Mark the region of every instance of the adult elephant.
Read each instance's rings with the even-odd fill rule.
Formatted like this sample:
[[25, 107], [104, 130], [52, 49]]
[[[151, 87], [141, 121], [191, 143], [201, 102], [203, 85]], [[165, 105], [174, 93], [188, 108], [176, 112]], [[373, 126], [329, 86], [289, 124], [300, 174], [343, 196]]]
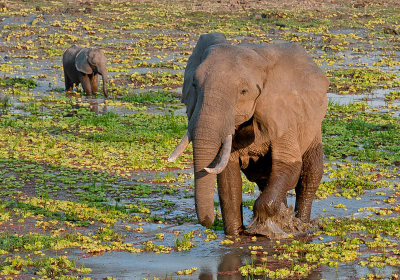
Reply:
[[97, 49], [83, 48], [77, 45], [73, 45], [67, 49], [63, 55], [63, 63], [65, 83], [65, 87], [66, 91], [72, 91], [74, 83], [76, 85], [81, 84], [86, 94], [91, 95], [96, 93], [98, 89], [98, 74], [102, 75], [104, 96], [107, 97], [107, 81], [106, 58], [104, 54], [101, 50]]
[[[238, 235], [244, 231], [242, 212], [242, 188], [241, 169], [250, 181], [256, 182], [262, 192], [255, 202], [253, 220], [246, 230], [250, 234], [259, 234], [274, 238], [285, 237], [289, 233], [301, 231], [302, 225], [309, 222], [312, 202], [323, 173], [323, 156], [321, 134], [321, 124], [327, 109], [327, 89], [330, 82], [303, 48], [293, 43], [255, 45], [251, 44], [230, 45], [222, 33], [201, 35], [186, 67], [182, 96], [182, 101], [187, 105], [188, 130], [184, 138], [171, 155], [168, 161], [174, 161], [184, 150], [191, 140], [193, 145], [195, 188], [195, 202], [198, 219], [203, 226], [213, 225], [214, 217], [213, 196], [216, 178], [217, 182], [225, 233], [229, 235]], [[296, 194], [295, 212], [286, 206], [286, 193], [295, 188]]]

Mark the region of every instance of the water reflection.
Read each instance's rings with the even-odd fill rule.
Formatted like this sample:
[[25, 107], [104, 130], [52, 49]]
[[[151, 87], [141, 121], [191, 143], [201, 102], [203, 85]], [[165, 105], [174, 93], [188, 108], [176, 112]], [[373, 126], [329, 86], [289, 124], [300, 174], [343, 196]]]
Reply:
[[[107, 107], [106, 105], [105, 107], [103, 102], [100, 103], [99, 100], [95, 99], [94, 100], [90, 100], [86, 101], [90, 104], [90, 111], [95, 113], [98, 114], [106, 114], [107, 112]], [[99, 106], [101, 105], [99, 104], [103, 104], [103, 106]]]
[[233, 252], [226, 254], [221, 257], [220, 265], [219, 263], [218, 268], [218, 279], [225, 280], [238, 280], [242, 278], [239, 272], [237, 272], [239, 267], [243, 266], [240, 256], [237, 252]]

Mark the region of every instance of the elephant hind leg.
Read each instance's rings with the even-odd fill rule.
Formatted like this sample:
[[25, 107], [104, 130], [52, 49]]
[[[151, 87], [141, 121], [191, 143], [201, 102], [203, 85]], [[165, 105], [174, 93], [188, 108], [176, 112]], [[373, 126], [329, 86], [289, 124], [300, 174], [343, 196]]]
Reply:
[[320, 182], [322, 178], [323, 172], [323, 153], [321, 135], [319, 134], [314, 140], [310, 147], [303, 156], [303, 163], [301, 173], [297, 185], [295, 189], [296, 193], [296, 199], [295, 210], [297, 217], [305, 223], [309, 223], [310, 219], [312, 203]]
[[64, 70], [65, 86], [65, 90], [68, 92], [72, 92], [73, 88], [73, 83], [65, 71]]

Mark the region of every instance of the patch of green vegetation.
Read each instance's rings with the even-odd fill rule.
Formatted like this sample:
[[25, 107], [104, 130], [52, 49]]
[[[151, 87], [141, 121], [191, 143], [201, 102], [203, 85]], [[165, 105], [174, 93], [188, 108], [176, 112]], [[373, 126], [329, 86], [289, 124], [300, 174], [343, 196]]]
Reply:
[[2, 114], [4, 114], [8, 112], [8, 109], [11, 105], [10, 99], [6, 96], [4, 97], [0, 97], [0, 109]]
[[118, 219], [129, 219], [129, 217], [124, 211], [118, 210], [112, 207], [94, 207], [87, 204], [70, 201], [54, 200], [46, 198], [45, 199], [32, 197], [24, 201], [19, 201], [16, 203], [11, 202], [6, 202], [5, 207], [19, 209], [30, 212], [34, 215], [41, 215], [49, 219], [53, 219], [75, 221], [83, 222], [88, 221], [98, 221], [107, 224], [115, 224]]
[[185, 68], [181, 66], [176, 64], [171, 61], [165, 62], [167, 61], [163, 61], [155, 63], [149, 63], [145, 61], [143, 61], [133, 65], [132, 68], [146, 67], [153, 68], [169, 68], [175, 70], [180, 70]]
[[348, 161], [341, 164], [331, 164], [324, 172], [329, 175], [330, 180], [321, 182], [316, 194], [317, 199], [326, 198], [330, 195], [334, 194], [337, 196], [342, 196], [348, 198], [359, 197], [364, 194], [366, 190], [381, 188], [394, 187], [394, 183], [382, 178], [391, 178], [393, 173], [390, 169], [377, 166], [379, 165], [368, 163], [355, 163]]
[[119, 116], [116, 114], [112, 112], [108, 112], [104, 115], [90, 114], [88, 111], [84, 110], [82, 111], [83, 115], [78, 113], [77, 117], [82, 117], [82, 125], [87, 126], [107, 127], [112, 128], [116, 126], [119, 120]]
[[242, 192], [250, 194], [255, 193], [257, 184], [253, 182], [251, 182], [244, 176], [242, 176]]
[[4, 233], [0, 233], [0, 249], [2, 250], [9, 251], [24, 250], [28, 252], [32, 252], [40, 250], [44, 248], [51, 248], [51, 243], [59, 241], [61, 239], [58, 237], [49, 236], [37, 234], [21, 235], [13, 235]]
[[375, 89], [380, 88], [387, 89], [385, 88], [399, 87], [400, 83], [397, 79], [397, 75], [394, 73], [388, 73], [378, 68], [345, 68], [347, 69], [333, 70], [327, 70], [326, 73], [328, 77], [330, 77], [331, 84], [330, 88], [335, 92], [342, 94], [358, 94]]
[[198, 220], [197, 219], [186, 216], [185, 216], [178, 215], [174, 217], [174, 221], [175, 219], [179, 225], [181, 225], [185, 223], [198, 223]]
[[0, 77], [0, 87], [10, 87], [28, 89], [35, 88], [37, 85], [32, 79], [22, 78]]
[[7, 208], [17, 208], [25, 211], [29, 211], [33, 213], [35, 215], [42, 215], [48, 218], [53, 219], [61, 219], [63, 215], [61, 214], [63, 213], [59, 212], [50, 211], [44, 208], [21, 201], [15, 201], [17, 202], [12, 201], [8, 201], [3, 204]]
[[169, 72], [149, 72], [145, 74], [140, 74], [136, 72], [130, 76], [130, 80], [134, 83], [134, 85], [142, 88], [152, 86], [161, 86], [165, 88], [177, 87], [183, 84], [183, 74], [179, 73], [174, 74]]
[[142, 247], [144, 251], [159, 253], [165, 253], [167, 254], [171, 252], [172, 248], [164, 245], [155, 245], [150, 239], [149, 241], [143, 242], [143, 243]]
[[[355, 160], [374, 162], [385, 165], [389, 165], [400, 160], [400, 150], [398, 144], [400, 140], [399, 135], [400, 130], [399, 119], [393, 117], [389, 114], [373, 113], [365, 112], [369, 105], [362, 103], [356, 103], [346, 106], [340, 106], [334, 105], [329, 107], [327, 115], [323, 123], [322, 127], [324, 147], [324, 154], [331, 160], [352, 156]], [[361, 109], [360, 113], [357, 109]]]
[[78, 275], [90, 273], [92, 269], [86, 268], [83, 266], [77, 267], [74, 260], [69, 260], [67, 256], [62, 256], [54, 258], [52, 257], [45, 257], [40, 259], [34, 262], [29, 255], [24, 258], [18, 256], [13, 257], [7, 257], [4, 263], [0, 267], [1, 271], [1, 275], [15, 275], [24, 274], [28, 272], [28, 271], [35, 272], [36, 275], [43, 277], [54, 279], [66, 279], [66, 277], [69, 279], [75, 279], [79, 276], [72, 276], [74, 275]]
[[137, 93], [130, 95], [124, 95], [122, 99], [124, 101], [132, 102], [142, 104], [150, 104], [158, 106], [165, 106], [165, 104], [171, 104], [180, 103], [180, 101], [176, 95], [170, 91], [158, 90], [159, 91], [141, 93]]
[[48, 56], [49, 57], [58, 56], [62, 56], [65, 50], [53, 48], [47, 48], [45, 51]]
[[244, 200], [243, 202], [243, 206], [250, 208], [248, 209], [253, 209], [253, 208], [255, 201], [256, 200]]
[[392, 92], [388, 92], [390, 93], [385, 95], [385, 100], [399, 100], [400, 98], [400, 91], [390, 91]]
[[174, 242], [175, 249], [178, 251], [184, 251], [191, 250], [191, 248], [196, 246], [193, 241], [194, 236], [194, 232], [190, 232], [188, 233], [184, 233], [182, 237], [177, 236]]
[[[320, 241], [311, 243], [301, 239], [296, 239], [285, 242], [276, 241], [275, 250], [277, 253], [270, 257], [266, 257], [267, 254], [252, 254], [256, 256], [251, 265], [245, 265], [238, 269], [242, 276], [256, 275], [263, 275], [280, 279], [284, 279], [294, 277], [305, 277], [311, 273], [314, 269], [320, 266], [337, 267], [343, 263], [350, 263], [358, 260], [358, 265], [371, 267], [381, 268], [387, 266], [396, 266], [400, 263], [398, 248], [397, 239], [400, 235], [398, 218], [373, 219], [335, 218], [324, 219], [323, 228], [313, 234], [314, 238]], [[361, 253], [361, 246], [370, 249], [370, 255], [365, 262], [362, 255], [366, 253], [365, 250]], [[333, 241], [323, 242], [325, 236], [339, 236], [340, 239]], [[271, 263], [286, 264], [286, 268], [271, 269]]]
[[[70, 108], [71, 115], [66, 118], [59, 118], [64, 114], [62, 111], [51, 118], [38, 118], [41, 114], [41, 102], [31, 102], [29, 106], [35, 105], [36, 110], [31, 110], [32, 115], [24, 120], [13, 121], [11, 129], [14, 133], [2, 133], [0, 137], [5, 145], [0, 155], [8, 159], [12, 155], [7, 151], [15, 151], [20, 159], [45, 162], [61, 165], [65, 167], [75, 167], [82, 164], [87, 165], [89, 159], [91, 167], [97, 166], [99, 170], [104, 171], [112, 166], [119, 165], [121, 168], [120, 173], [135, 169], [146, 169], [150, 170], [166, 168], [165, 161], [161, 159], [170, 153], [186, 130], [187, 121], [185, 116], [157, 115], [151, 115], [142, 113], [120, 117], [113, 113], [108, 113], [104, 115], [97, 115], [85, 107], [73, 109], [70, 104], [66, 104], [65, 108]], [[10, 130], [9, 116], [2, 116], [0, 120], [0, 130]], [[45, 148], [43, 153], [36, 153], [35, 150]], [[31, 135], [28, 137], [22, 137], [27, 134]]]
[[215, 217], [215, 219], [213, 225], [212, 225], [208, 227], [207, 228], [207, 229], [214, 230], [222, 231], [224, 230], [224, 226], [223, 221], [221, 218]]

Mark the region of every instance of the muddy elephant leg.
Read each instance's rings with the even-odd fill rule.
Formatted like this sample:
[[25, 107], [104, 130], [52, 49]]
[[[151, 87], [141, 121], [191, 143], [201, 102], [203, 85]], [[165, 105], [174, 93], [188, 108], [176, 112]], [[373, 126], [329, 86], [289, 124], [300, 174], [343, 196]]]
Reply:
[[92, 92], [94, 94], [96, 94], [98, 90], [98, 74], [93, 74], [91, 78]]
[[255, 217], [260, 221], [265, 221], [269, 217], [276, 215], [282, 203], [287, 205], [286, 198], [287, 192], [295, 186], [299, 176], [301, 168], [301, 162], [296, 162], [288, 163], [290, 162], [273, 161], [273, 174], [272, 174], [268, 185], [258, 198], [255, 203], [254, 210]]
[[65, 90], [68, 92], [72, 92], [73, 88], [73, 83], [65, 71], [64, 70], [65, 86]]
[[279, 214], [282, 203], [285, 204], [287, 191], [294, 188], [299, 178], [302, 164], [302, 158], [295, 131], [289, 131], [280, 138], [271, 142], [272, 167], [268, 182], [259, 197], [256, 201], [254, 207], [254, 215], [253, 220], [247, 229], [248, 234], [259, 234], [271, 237], [284, 237], [284, 233], [279, 227], [272, 223], [270, 218], [274, 218]]
[[79, 77], [80, 83], [81, 83], [84, 90], [87, 95], [92, 95], [92, 86], [90, 77], [87, 75], [80, 75]]
[[218, 190], [220, 203], [221, 208], [225, 234], [230, 235], [238, 235], [242, 233], [244, 229], [243, 225], [242, 208], [242, 180], [240, 170], [239, 162], [230, 160], [227, 166], [222, 173], [220, 173], [217, 177]]
[[307, 151], [303, 156], [303, 164], [301, 172], [299, 181], [295, 189], [296, 193], [296, 197], [295, 212], [297, 212], [296, 216], [305, 223], [308, 223], [310, 220], [311, 209], [316, 190], [317, 190], [323, 174], [323, 155], [321, 135], [319, 134], [314, 140], [310, 147]]
[[[269, 184], [269, 180], [257, 180], [256, 183], [261, 193], [266, 189], [267, 189]], [[288, 207], [287, 200], [287, 196], [285, 193], [284, 195], [282, 194], [279, 198], [280, 201], [278, 202], [277, 200], [277, 204], [280, 205], [282, 203], [287, 207]], [[292, 189], [295, 187], [291, 188]]]

